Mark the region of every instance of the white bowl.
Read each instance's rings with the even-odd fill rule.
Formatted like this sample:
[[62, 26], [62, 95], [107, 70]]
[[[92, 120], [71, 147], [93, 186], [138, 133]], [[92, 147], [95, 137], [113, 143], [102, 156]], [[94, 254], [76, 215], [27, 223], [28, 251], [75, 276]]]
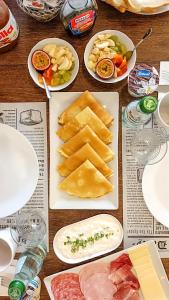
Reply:
[[73, 47], [69, 43], [62, 39], [56, 38], [50, 38], [42, 40], [35, 45], [30, 52], [28, 58], [28, 68], [30, 75], [35, 83], [40, 87], [44, 89], [45, 89], [43, 84], [40, 84], [38, 80], [38, 73], [33, 66], [31, 61], [32, 55], [35, 51], [41, 49], [47, 44], [55, 44], [61, 46], [68, 47], [72, 53], [75, 60], [75, 65], [73, 70], [72, 71], [72, 75], [70, 81], [67, 82], [61, 85], [53, 87], [51, 86], [49, 86], [49, 90], [52, 91], [58, 91], [63, 89], [70, 85], [73, 82], [77, 75], [79, 70], [79, 59], [77, 53]]
[[161, 123], [164, 127], [169, 128], [169, 92], [167, 93], [159, 100], [158, 105], [158, 109], [157, 111], [158, 117]]
[[30, 199], [36, 187], [38, 181], [39, 173], [39, 168], [37, 156], [33, 147], [30, 143], [25, 136], [15, 129], [9, 126], [0, 123], [0, 182], [1, 186], [0, 207], [0, 218], [3, 218], [16, 212], [22, 208]]
[[[119, 247], [123, 239], [123, 229], [120, 222], [113, 216], [109, 214], [100, 214], [72, 224], [66, 226], [61, 228], [56, 234], [53, 241], [53, 245], [54, 251], [57, 257], [61, 260], [69, 264], [74, 264], [78, 263], [97, 257], [113, 251]], [[114, 237], [114, 241], [112, 241], [112, 244], [107, 244], [109, 245], [101, 244], [103, 245], [102, 249], [98, 249], [94, 251], [93, 252], [94, 247], [92, 245], [89, 252], [86, 251], [85, 250], [83, 254], [80, 250], [81, 253], [79, 257], [76, 257], [65, 256], [63, 250], [62, 252], [62, 248], [64, 244], [64, 238], [68, 235], [72, 235], [72, 237], [78, 237], [79, 234], [83, 232], [86, 237], [89, 233], [89, 228], [91, 229], [90, 234], [94, 234], [96, 228], [99, 232], [100, 231], [104, 223], [106, 227], [107, 226], [111, 226], [110, 228], [114, 227], [115, 233]], [[84, 231], [87, 230], [86, 232]]]
[[136, 61], [136, 52], [135, 50], [131, 58], [128, 62], [128, 70], [123, 75], [116, 78], [104, 79], [99, 78], [96, 73], [89, 69], [88, 66], [88, 60], [90, 53], [91, 53], [94, 42], [99, 34], [109, 34], [116, 35], [119, 39], [119, 41], [123, 43], [126, 46], [127, 50], [133, 50], [134, 46], [133, 42], [132, 41], [127, 35], [122, 32], [115, 30], [105, 30], [100, 32], [99, 32], [96, 34], [91, 38], [86, 46], [84, 54], [84, 62], [87, 69], [91, 76], [97, 80], [104, 83], [115, 83], [120, 81], [124, 79], [129, 75], [130, 71], [134, 68]]

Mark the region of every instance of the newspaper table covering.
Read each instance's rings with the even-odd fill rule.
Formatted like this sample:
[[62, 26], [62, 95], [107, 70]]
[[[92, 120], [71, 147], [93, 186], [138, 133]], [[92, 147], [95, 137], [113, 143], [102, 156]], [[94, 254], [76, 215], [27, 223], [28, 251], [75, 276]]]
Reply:
[[[48, 238], [48, 188], [47, 153], [47, 135], [46, 112], [46, 102], [28, 102], [26, 103], [0, 103], [0, 123], [3, 123], [13, 127], [18, 130], [25, 135], [32, 144], [36, 152], [38, 158], [39, 166], [39, 177], [37, 186], [35, 191], [33, 195], [27, 204], [22, 210], [24, 212], [31, 212], [36, 211], [42, 215], [45, 220], [47, 227], [47, 240]], [[15, 224], [15, 214], [0, 220], [0, 228], [3, 228], [11, 226]], [[22, 252], [24, 247], [18, 247], [18, 252]]]
[[[169, 258], [169, 228], [165, 227], [155, 219], [149, 211], [145, 203], [142, 192], [142, 177], [144, 166], [138, 164], [134, 157], [132, 155], [130, 149], [131, 141], [136, 131], [136, 129], [127, 128], [123, 123], [122, 134], [123, 172], [123, 215], [124, 237], [124, 249], [141, 243], [150, 240], [154, 240], [159, 250], [160, 256], [163, 258]], [[146, 126], [148, 128], [158, 128], [158, 123], [154, 117]]]

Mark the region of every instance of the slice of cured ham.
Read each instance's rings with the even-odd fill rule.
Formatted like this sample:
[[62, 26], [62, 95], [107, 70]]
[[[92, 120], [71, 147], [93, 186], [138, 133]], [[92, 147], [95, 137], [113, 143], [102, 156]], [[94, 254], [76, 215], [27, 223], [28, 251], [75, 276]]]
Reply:
[[118, 288], [117, 292], [114, 294], [113, 299], [114, 300], [140, 300], [139, 292], [131, 287], [128, 283], [125, 283], [121, 284], [120, 288]]
[[114, 284], [119, 286], [120, 284], [125, 282], [126, 283], [136, 290], [140, 288], [139, 282], [138, 281], [136, 277], [133, 273], [131, 269], [132, 268], [132, 264], [128, 254], [123, 254], [115, 260], [111, 262], [110, 267], [110, 272], [109, 279], [111, 279], [113, 283]]
[[79, 281], [79, 276], [78, 274], [70, 273], [63, 273], [65, 274], [60, 274], [52, 279], [51, 286], [51, 287], [54, 297], [55, 300], [85, 300], [85, 299], [81, 291]]
[[113, 285], [112, 281], [108, 279], [108, 274], [104, 273], [95, 273], [87, 279], [86, 280], [83, 284], [83, 289], [82, 291], [84, 295], [86, 300], [110, 300], [114, 299], [113, 296], [116, 293], [117, 289], [115, 285]]
[[111, 271], [115, 271], [124, 265], [126, 265], [130, 266], [130, 270], [132, 267], [132, 263], [128, 254], [125, 253], [121, 255], [116, 259], [111, 262], [110, 267]]
[[91, 276], [96, 273], [104, 273], [108, 275], [110, 274], [110, 265], [106, 263], [91, 263], [87, 265], [80, 271], [79, 278], [81, 287], [85, 281]]

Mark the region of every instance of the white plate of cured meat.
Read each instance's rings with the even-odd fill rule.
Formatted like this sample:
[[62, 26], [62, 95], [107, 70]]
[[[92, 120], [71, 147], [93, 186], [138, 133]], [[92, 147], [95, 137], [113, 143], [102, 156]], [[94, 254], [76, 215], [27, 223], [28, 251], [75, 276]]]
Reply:
[[156, 247], [154, 241], [149, 241], [147, 242], [108, 256], [88, 264], [83, 265], [46, 277], [44, 281], [50, 297], [53, 300], [65, 299], [68, 300], [117, 300], [169, 300], [169, 288], [167, 276], [161, 261]]

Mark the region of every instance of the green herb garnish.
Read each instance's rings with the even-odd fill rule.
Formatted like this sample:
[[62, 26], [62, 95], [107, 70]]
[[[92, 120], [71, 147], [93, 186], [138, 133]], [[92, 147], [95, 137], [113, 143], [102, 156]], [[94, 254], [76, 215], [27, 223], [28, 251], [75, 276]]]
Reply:
[[[71, 252], [74, 253], [78, 252], [80, 249], [81, 248], [83, 249], [87, 247], [87, 245], [91, 245], [95, 243], [97, 241], [106, 237], [107, 239], [115, 233], [111, 232], [107, 232], [102, 231], [95, 233], [96, 234], [90, 236], [86, 239], [83, 239], [84, 233], [79, 234], [79, 238], [73, 240], [73, 238], [71, 241], [70, 236], [65, 237], [68, 239], [64, 242], [64, 245], [70, 245], [71, 247]], [[109, 228], [110, 227], [105, 227], [104, 230], [108, 230]]]

